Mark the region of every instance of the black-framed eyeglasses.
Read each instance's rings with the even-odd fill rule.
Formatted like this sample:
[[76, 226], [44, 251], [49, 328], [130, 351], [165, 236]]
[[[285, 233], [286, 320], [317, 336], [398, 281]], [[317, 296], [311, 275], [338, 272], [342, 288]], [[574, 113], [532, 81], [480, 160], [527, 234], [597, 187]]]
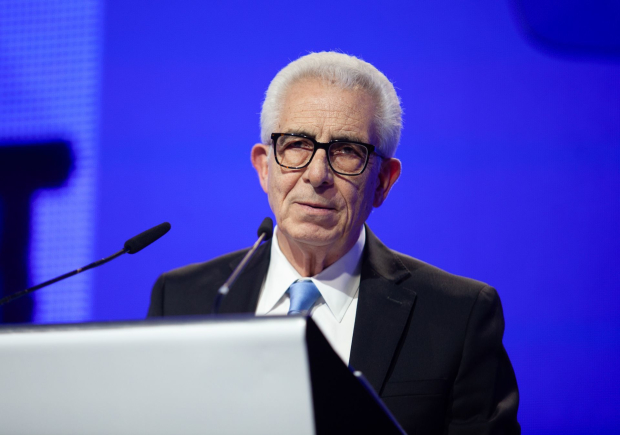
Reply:
[[309, 165], [318, 149], [325, 150], [330, 168], [336, 173], [342, 175], [353, 176], [362, 174], [367, 166], [370, 155], [374, 152], [381, 157], [375, 150], [374, 145], [359, 142], [339, 140], [333, 140], [327, 143], [321, 143], [310, 137], [301, 134], [279, 133], [272, 133], [271, 138], [273, 142], [275, 160], [279, 165], [288, 169], [302, 169]]

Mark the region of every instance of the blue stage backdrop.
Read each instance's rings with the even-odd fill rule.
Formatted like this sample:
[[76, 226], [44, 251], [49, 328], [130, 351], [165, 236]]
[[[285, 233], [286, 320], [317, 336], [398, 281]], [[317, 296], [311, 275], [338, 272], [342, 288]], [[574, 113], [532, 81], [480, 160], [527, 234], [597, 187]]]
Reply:
[[[160, 272], [250, 246], [261, 219], [272, 214], [249, 161], [251, 146], [259, 140], [259, 114], [263, 95], [273, 75], [290, 61], [310, 51], [341, 50], [372, 62], [396, 84], [405, 110], [405, 126], [397, 156], [403, 163], [403, 174], [384, 205], [372, 214], [368, 225], [389, 246], [452, 272], [488, 282], [500, 291], [506, 319], [505, 344], [515, 368], [521, 394], [519, 417], [525, 434], [620, 434], [620, 266], [620, 67], [616, 39], [619, 26], [603, 26], [613, 14], [587, 13], [583, 6], [552, 13], [561, 2], [546, 1], [410, 2], [317, 1], [313, 2], [167, 2], [112, 0], [90, 5], [103, 16], [103, 37], [96, 18], [89, 22], [92, 62], [79, 67], [88, 81], [76, 81], [92, 99], [80, 100], [85, 106], [62, 105], [93, 116], [69, 132], [90, 159], [75, 167], [99, 178], [80, 204], [60, 221], [74, 232], [55, 233], [57, 227], [36, 226], [35, 241], [45, 236], [63, 246], [72, 241], [84, 255], [73, 259], [90, 261], [118, 251], [126, 238], [166, 220], [173, 224], [170, 234], [136, 256], [126, 256], [94, 272], [75, 293], [80, 301], [76, 320], [140, 319], [146, 314], [151, 286]], [[38, 321], [56, 320], [37, 304]], [[612, 41], [608, 47], [589, 50], [600, 41]], [[55, 222], [51, 213], [35, 218]], [[590, 36], [584, 45], [579, 42], [584, 32]], [[40, 26], [30, 30], [43, 39]]]

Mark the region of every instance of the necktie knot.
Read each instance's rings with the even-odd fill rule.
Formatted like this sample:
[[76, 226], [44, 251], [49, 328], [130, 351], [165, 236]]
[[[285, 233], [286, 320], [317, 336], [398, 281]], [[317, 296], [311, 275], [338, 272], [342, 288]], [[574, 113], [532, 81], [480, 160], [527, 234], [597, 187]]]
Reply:
[[310, 310], [320, 295], [320, 293], [315, 284], [311, 281], [297, 281], [291, 285], [287, 291], [290, 298], [290, 307], [288, 313], [288, 315], [298, 314], [307, 315]]

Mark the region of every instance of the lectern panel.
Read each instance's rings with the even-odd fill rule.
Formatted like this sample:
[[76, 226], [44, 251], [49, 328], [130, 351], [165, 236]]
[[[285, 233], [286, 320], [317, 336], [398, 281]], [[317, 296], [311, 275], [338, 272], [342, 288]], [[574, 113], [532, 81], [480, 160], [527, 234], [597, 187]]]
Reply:
[[257, 433], [280, 434], [314, 434], [312, 395], [305, 339], [306, 324], [303, 318], [224, 319], [218, 316], [218, 321], [184, 322], [153, 324], [142, 322], [122, 324], [0, 329], [0, 413], [2, 417], [2, 433], [19, 434], [162, 434], [238, 434]]

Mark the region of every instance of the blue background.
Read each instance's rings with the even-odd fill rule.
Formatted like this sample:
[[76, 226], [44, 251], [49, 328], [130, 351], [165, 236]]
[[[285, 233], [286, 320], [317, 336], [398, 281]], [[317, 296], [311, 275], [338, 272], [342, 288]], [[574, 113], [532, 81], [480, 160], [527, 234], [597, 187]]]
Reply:
[[163, 221], [172, 222], [171, 233], [137, 256], [122, 258], [94, 272], [92, 320], [139, 319], [146, 314], [151, 286], [160, 272], [249, 246], [264, 215], [272, 215], [249, 160], [251, 146], [259, 140], [259, 113], [264, 92], [275, 73], [289, 62], [310, 51], [341, 50], [372, 62], [395, 83], [403, 103], [405, 125], [397, 157], [403, 161], [403, 174], [384, 205], [369, 218], [370, 227], [388, 246], [453, 272], [488, 282], [500, 291], [506, 319], [505, 345], [515, 368], [521, 394], [519, 417], [526, 434], [608, 434], [620, 432], [620, 316], [620, 67], [615, 59], [540, 49], [521, 29], [514, 3], [483, 0], [472, 2], [315, 1], [311, 2], [188, 1], [184, 2], [107, 0], [104, 4], [103, 48], [95, 242], [95, 259], [114, 253], [126, 238]]

